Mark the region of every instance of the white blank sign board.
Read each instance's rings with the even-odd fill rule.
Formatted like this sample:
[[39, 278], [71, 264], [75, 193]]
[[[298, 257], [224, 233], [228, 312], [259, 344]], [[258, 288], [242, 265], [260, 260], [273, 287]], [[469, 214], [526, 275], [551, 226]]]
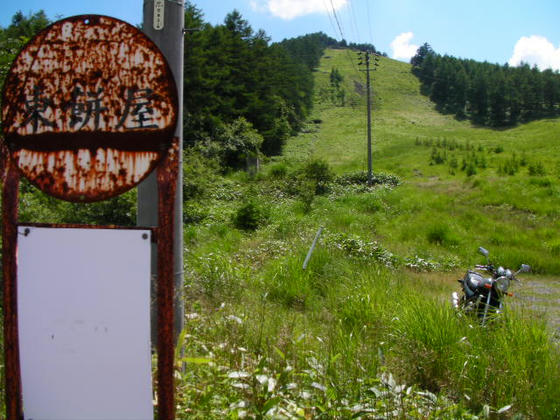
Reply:
[[24, 420], [153, 420], [150, 339], [150, 252], [151, 232], [146, 230], [57, 228], [31, 227], [19, 226], [18, 231], [18, 319]]

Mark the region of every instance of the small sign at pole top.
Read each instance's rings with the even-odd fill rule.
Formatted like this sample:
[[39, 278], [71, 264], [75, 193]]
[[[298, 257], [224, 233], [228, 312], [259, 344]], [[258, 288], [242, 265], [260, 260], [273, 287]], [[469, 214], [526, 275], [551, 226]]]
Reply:
[[165, 4], [165, 0], [154, 0], [154, 7], [153, 26], [155, 30], [162, 30], [164, 27], [164, 16]]

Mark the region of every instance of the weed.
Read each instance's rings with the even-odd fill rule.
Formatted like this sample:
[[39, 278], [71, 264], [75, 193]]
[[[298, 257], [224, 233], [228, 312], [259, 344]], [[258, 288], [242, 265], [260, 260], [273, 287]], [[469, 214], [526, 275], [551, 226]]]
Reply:
[[432, 225], [428, 227], [427, 235], [427, 239], [430, 243], [439, 245], [452, 246], [458, 245], [459, 240], [448, 225], [440, 223]]

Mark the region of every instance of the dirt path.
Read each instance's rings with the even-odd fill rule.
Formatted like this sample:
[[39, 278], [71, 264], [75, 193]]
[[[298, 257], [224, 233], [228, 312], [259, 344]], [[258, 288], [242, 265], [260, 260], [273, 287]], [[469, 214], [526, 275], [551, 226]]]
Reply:
[[513, 288], [514, 297], [509, 301], [516, 305], [521, 305], [530, 310], [544, 315], [553, 329], [556, 338], [560, 339], [560, 279], [557, 278], [534, 276], [525, 277], [521, 284], [515, 284]]

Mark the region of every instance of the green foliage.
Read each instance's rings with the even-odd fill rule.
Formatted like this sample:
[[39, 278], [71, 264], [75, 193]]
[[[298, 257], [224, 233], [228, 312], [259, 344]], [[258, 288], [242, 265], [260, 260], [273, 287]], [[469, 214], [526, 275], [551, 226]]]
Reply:
[[461, 59], [446, 55], [442, 56], [434, 52], [427, 43], [418, 49], [417, 53], [411, 60], [413, 73], [419, 78], [422, 84], [422, 91], [434, 101], [441, 112], [455, 114], [457, 118], [468, 118], [478, 124], [495, 127], [509, 126], [539, 118], [559, 115], [560, 93], [560, 75], [550, 70], [539, 71], [537, 67], [530, 68], [528, 63], [517, 67], [477, 62], [473, 60]]
[[273, 179], [278, 179], [276, 180], [284, 179], [288, 174], [288, 168], [287, 164], [283, 162], [279, 162], [269, 166], [268, 171], [268, 176]]
[[538, 162], [533, 163], [528, 166], [528, 171], [529, 175], [534, 176], [544, 176], [546, 175], [546, 171], [544, 165], [541, 161], [536, 161]]
[[299, 187], [297, 191], [297, 195], [301, 202], [303, 207], [303, 212], [307, 214], [311, 211], [313, 202], [315, 198], [317, 191], [317, 185], [315, 181], [309, 180], [301, 180], [299, 183]]
[[503, 175], [507, 175], [512, 176], [516, 174], [519, 170], [520, 163], [517, 157], [515, 152], [513, 152], [510, 158], [506, 159], [503, 163], [499, 165], [498, 170], [498, 174]]
[[2, 92], [5, 78], [13, 61], [20, 50], [30, 38], [34, 36], [37, 32], [46, 27], [50, 22], [42, 9], [41, 11], [25, 16], [20, 10], [13, 16], [10, 25], [6, 28], [0, 27], [0, 92]]
[[41, 192], [29, 184], [27, 180], [23, 177], [20, 190], [19, 219], [23, 222], [61, 223], [82, 224], [88, 224], [130, 226], [134, 225], [136, 221], [136, 190], [132, 190], [111, 199], [93, 203], [72, 203], [56, 199]]
[[428, 227], [427, 235], [427, 239], [430, 243], [439, 245], [448, 246], [455, 246], [459, 244], [459, 240], [452, 230], [447, 224], [437, 223]]
[[199, 199], [203, 198], [207, 195], [210, 188], [215, 182], [217, 178], [218, 168], [218, 162], [205, 156], [204, 151], [199, 148], [188, 148], [183, 151], [183, 200]]
[[266, 224], [269, 218], [269, 212], [267, 208], [256, 200], [254, 199], [248, 199], [239, 207], [233, 217], [234, 226], [241, 230], [252, 231]]
[[309, 159], [304, 165], [302, 169], [302, 173], [305, 179], [313, 183], [315, 187], [315, 194], [321, 194], [325, 193], [328, 189], [328, 184], [334, 179], [334, 175], [329, 165], [325, 160], [319, 159]]
[[[542, 375], [542, 369], [559, 362], [557, 353], [551, 350], [552, 343], [544, 325], [539, 321], [521, 318], [518, 313], [508, 313], [490, 329], [473, 326], [463, 317], [457, 317], [451, 306], [411, 295], [407, 297], [409, 303], [403, 307], [395, 326], [398, 339], [403, 346], [398, 349], [399, 356], [403, 357], [403, 373], [410, 379], [435, 393], [444, 387], [457, 395], [468, 395], [469, 406], [478, 411], [486, 404], [495, 407], [503, 407], [513, 404], [515, 410], [530, 417], [547, 418], [556, 417], [560, 408], [557, 403], [551, 403], [551, 398], [558, 394], [558, 377]], [[516, 386], [512, 388], [508, 380], [515, 380]], [[493, 339], [487, 340], [490, 332]], [[503, 377], [507, 371], [507, 380]]]
[[260, 148], [263, 142], [263, 138], [244, 117], [239, 117], [230, 124], [223, 125], [217, 131], [215, 141], [220, 145], [219, 152], [220, 159], [225, 167], [236, 168], [244, 167], [247, 163], [247, 158], [252, 157], [258, 157], [260, 153]]
[[[193, 144], [217, 141], [225, 146], [233, 146], [233, 150], [228, 149], [226, 158], [238, 163], [241, 155], [255, 151], [252, 147], [247, 148], [230, 142], [228, 128], [242, 117], [249, 122], [262, 138], [258, 141], [249, 141], [251, 146], [258, 144], [259, 150], [268, 155], [279, 154], [288, 136], [300, 129], [312, 107], [313, 79], [310, 64], [297, 50], [312, 45], [318, 60], [324, 48], [321, 38], [314, 37], [270, 45], [268, 36], [262, 31], [254, 32], [248, 22], [236, 11], [229, 14], [222, 25], [213, 26], [204, 22], [202, 12], [193, 5], [187, 5], [185, 19], [189, 26], [201, 30], [188, 33], [185, 45], [185, 66], [184, 73], [185, 99], [185, 114], [184, 137]], [[305, 54], [312, 54], [310, 49]]]
[[[359, 171], [357, 172], [347, 173], [336, 177], [335, 182], [341, 185], [366, 185], [368, 182], [368, 173], [364, 171]], [[392, 187], [398, 186], [402, 181], [396, 176], [392, 174], [378, 173], [372, 173], [372, 185], [384, 185]]]
[[333, 67], [329, 76], [330, 80], [330, 88], [328, 94], [329, 99], [331, 103], [340, 106], [345, 106], [346, 93], [342, 84], [344, 79], [339, 70]]

